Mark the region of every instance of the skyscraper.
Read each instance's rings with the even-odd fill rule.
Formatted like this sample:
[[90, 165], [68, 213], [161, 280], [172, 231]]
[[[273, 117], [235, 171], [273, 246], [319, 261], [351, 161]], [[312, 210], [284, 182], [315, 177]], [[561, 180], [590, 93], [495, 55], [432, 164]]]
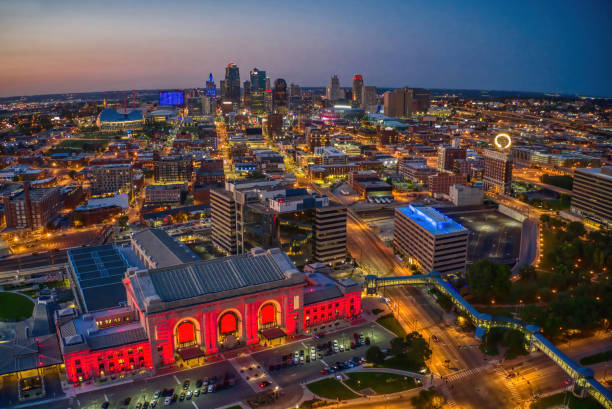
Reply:
[[364, 84], [362, 94], [362, 105], [361, 107], [365, 110], [369, 112], [377, 112], [378, 108], [377, 94], [377, 90], [375, 86], [365, 86]]
[[243, 102], [244, 106], [250, 106], [250, 98], [252, 93], [251, 91], [252, 87], [251, 86], [251, 82], [247, 80], [248, 81], [244, 81], [243, 86]]
[[285, 114], [283, 113], [287, 113], [288, 106], [287, 85], [285, 80], [281, 78], [277, 78], [274, 83], [273, 96], [273, 108], [275, 112]]
[[340, 86], [339, 79], [337, 75], [333, 75], [330, 79], [329, 85], [328, 86], [326, 90], [326, 98], [331, 101], [336, 101], [340, 99]]
[[363, 77], [359, 74], [355, 74], [353, 78], [352, 93], [352, 107], [361, 107], [363, 103], [363, 90], [364, 84]]
[[299, 85], [292, 83], [291, 82], [289, 89], [289, 105], [291, 110], [297, 110], [301, 105], [301, 90]]
[[257, 69], [258, 68], [253, 68], [250, 72], [251, 92], [262, 92], [266, 90], [266, 71], [262, 71]]
[[206, 90], [205, 92], [206, 96], [213, 98], [216, 97], [216, 88], [215, 81], [214, 83], [212, 72], [211, 74], [210, 72], [208, 81], [206, 81]]
[[392, 117], [408, 117], [417, 112], [425, 112], [429, 108], [430, 100], [430, 91], [422, 89], [412, 88], [403, 88], [385, 92], [384, 96], [384, 115]]
[[263, 103], [264, 101], [264, 112], [269, 113], [273, 112], [273, 94], [272, 90], [268, 89], [264, 92]]
[[223, 98], [225, 97], [226, 87], [226, 81], [221, 79], [219, 87], [220, 93], [219, 97]]
[[225, 81], [225, 86], [224, 99], [231, 101], [235, 104], [240, 104], [241, 90], [240, 92], [241, 87], [240, 80], [239, 69], [234, 63], [230, 63], [226, 66]]
[[512, 153], [505, 151], [501, 151], [486, 149], [484, 156], [484, 163], [483, 180], [484, 188], [501, 194], [511, 194], [512, 169]]

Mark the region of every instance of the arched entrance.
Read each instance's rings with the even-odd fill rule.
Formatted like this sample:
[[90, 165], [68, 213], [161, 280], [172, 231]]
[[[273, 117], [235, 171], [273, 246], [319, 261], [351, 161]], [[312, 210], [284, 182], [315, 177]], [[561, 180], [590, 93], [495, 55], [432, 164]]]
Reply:
[[199, 327], [196, 322], [190, 319], [186, 319], [179, 322], [175, 327], [174, 336], [175, 344], [175, 348], [177, 350], [193, 346], [198, 345], [200, 341]]
[[260, 307], [258, 315], [258, 329], [260, 330], [268, 328], [280, 326], [281, 325], [280, 306], [276, 303], [272, 301], [267, 301]]
[[258, 325], [259, 339], [261, 344], [266, 346], [283, 344], [286, 334], [281, 328], [282, 320], [280, 304], [274, 300], [268, 300], [261, 305], [258, 312]]
[[219, 315], [218, 324], [218, 342], [225, 348], [232, 348], [239, 345], [242, 335], [240, 315], [237, 310], [227, 310]]

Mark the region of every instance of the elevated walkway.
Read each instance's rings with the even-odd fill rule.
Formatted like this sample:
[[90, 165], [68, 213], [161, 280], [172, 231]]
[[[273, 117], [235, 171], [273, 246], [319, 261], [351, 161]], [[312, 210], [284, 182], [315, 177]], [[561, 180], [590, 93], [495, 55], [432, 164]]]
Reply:
[[504, 328], [517, 330], [523, 333], [526, 341], [532, 349], [537, 348], [550, 358], [574, 380], [574, 393], [581, 395], [586, 393], [590, 395], [607, 409], [612, 409], [612, 392], [595, 379], [593, 372], [590, 368], [583, 367], [571, 359], [543, 336], [539, 327], [535, 325], [525, 324], [512, 318], [492, 316], [488, 314], [479, 312], [470, 304], [449, 284], [436, 271], [430, 274], [422, 275], [387, 277], [378, 277], [374, 275], [366, 275], [364, 287], [367, 293], [372, 295], [377, 293], [380, 288], [399, 286], [424, 286], [433, 287], [450, 298], [455, 306], [462, 312], [469, 317], [476, 327], [476, 336], [481, 338], [488, 328]]

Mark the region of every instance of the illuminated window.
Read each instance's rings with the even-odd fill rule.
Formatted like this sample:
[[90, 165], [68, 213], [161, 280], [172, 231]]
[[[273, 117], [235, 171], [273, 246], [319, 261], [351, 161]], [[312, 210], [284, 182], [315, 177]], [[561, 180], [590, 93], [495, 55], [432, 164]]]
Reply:
[[138, 352], [143, 352], [143, 347], [138, 347]]

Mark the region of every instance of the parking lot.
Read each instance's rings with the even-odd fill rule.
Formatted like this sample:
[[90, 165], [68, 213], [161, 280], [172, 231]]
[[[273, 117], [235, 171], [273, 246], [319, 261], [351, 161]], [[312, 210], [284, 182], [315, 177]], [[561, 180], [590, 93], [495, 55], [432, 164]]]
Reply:
[[[351, 342], [355, 342], [354, 334], [362, 334], [370, 339], [370, 345], [377, 345], [383, 348], [387, 348], [394, 336], [375, 323], [370, 323], [353, 327], [323, 336], [318, 339], [310, 338], [306, 340], [253, 354], [252, 356], [268, 373], [275, 383], [282, 387], [310, 381], [324, 375], [320, 371], [339, 362], [344, 362], [355, 357], [364, 357], [368, 346], [364, 345], [351, 350]], [[302, 350], [304, 351], [303, 363], [289, 364], [284, 368], [282, 356], [298, 354], [298, 360], [301, 361], [299, 357]], [[306, 363], [306, 351], [314, 347], [316, 351], [316, 359]], [[332, 342], [332, 353], [327, 355], [328, 348], [317, 350], [317, 346]], [[333, 340], [338, 342], [338, 352], [333, 352]], [[270, 365], [276, 366], [280, 364], [282, 368], [270, 370]], [[340, 351], [341, 343], [345, 346], [344, 351]], [[318, 358], [320, 353], [322, 357]]]
[[[173, 388], [177, 398], [169, 407], [202, 408], [214, 408], [224, 406], [241, 400], [253, 394], [253, 390], [248, 386], [227, 360], [215, 364], [152, 378], [138, 380], [133, 382], [79, 395], [73, 403], [72, 408], [85, 408], [90, 409], [101, 408], [104, 401], [108, 400], [109, 404], [108, 408], [121, 408], [132, 409], [145, 402], [152, 402], [155, 392]], [[222, 384], [226, 374], [235, 381], [235, 385], [224, 388], [210, 393], [202, 393], [198, 396], [193, 396], [189, 399], [180, 400], [181, 393], [190, 391], [194, 394], [196, 387], [196, 382], [200, 379], [217, 377], [217, 384]], [[164, 397], [157, 400], [157, 407], [164, 406]], [[189, 380], [189, 387], [183, 390], [185, 380]], [[132, 398], [127, 406], [124, 401], [128, 397]], [[203, 385], [197, 389], [202, 390]]]

